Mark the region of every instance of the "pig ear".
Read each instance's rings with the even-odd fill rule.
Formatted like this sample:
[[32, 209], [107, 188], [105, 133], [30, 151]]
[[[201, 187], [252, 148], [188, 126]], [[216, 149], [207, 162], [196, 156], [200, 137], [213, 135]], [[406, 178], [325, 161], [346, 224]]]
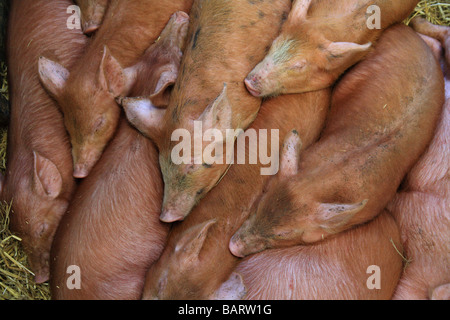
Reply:
[[247, 290], [244, 284], [242, 276], [239, 273], [233, 272], [228, 280], [222, 284], [222, 285], [216, 292], [214, 296], [214, 300], [242, 300], [245, 296], [247, 294]]
[[44, 196], [54, 199], [60, 195], [62, 188], [62, 177], [59, 171], [54, 163], [50, 160], [42, 156], [36, 152], [33, 152], [34, 159], [33, 178], [33, 186], [35, 191]]
[[111, 93], [115, 97], [123, 96], [127, 94], [133, 84], [136, 77], [136, 73], [134, 69], [130, 68], [124, 70], [120, 64], [111, 54], [107, 46], [105, 46], [103, 51], [103, 55], [98, 74], [98, 80], [99, 84], [102, 89]]
[[207, 237], [209, 229], [217, 222], [213, 219], [192, 228], [186, 231], [182, 236], [175, 249], [175, 253], [179, 255], [180, 259], [184, 262], [189, 264], [190, 263], [198, 260], [200, 252], [203, 247], [205, 241]]
[[312, 0], [297, 0], [293, 5], [290, 15], [297, 21], [301, 21], [306, 19], [309, 8], [311, 4]]
[[58, 97], [61, 93], [63, 89], [70, 74], [68, 70], [58, 63], [48, 59], [44, 57], [40, 57], [38, 62], [39, 74], [40, 79], [43, 85], [48, 92], [55, 97]]
[[137, 98], [125, 98], [118, 101], [123, 107], [127, 118], [130, 123], [138, 130], [147, 137], [151, 138], [155, 138], [159, 132], [162, 128], [164, 116], [167, 110], [155, 107], [150, 99], [145, 97], [139, 97]]
[[156, 86], [155, 92], [150, 96], [150, 99], [155, 106], [160, 107], [167, 107], [169, 103], [170, 96], [170, 92], [169, 88], [175, 84], [178, 74], [178, 68], [174, 66], [169, 66], [170, 70], [162, 73], [160, 77]]
[[[161, 51], [159, 55], [169, 57], [169, 60], [159, 69], [164, 70], [159, 77], [158, 82], [156, 86], [155, 91], [151, 97], [153, 104], [158, 107], [164, 107], [168, 105], [170, 96], [168, 88], [175, 84], [177, 78], [182, 56], [182, 48], [185, 42], [187, 35], [187, 31], [189, 23], [189, 16], [185, 13], [180, 11], [173, 14], [169, 22], [161, 34], [160, 43], [156, 50]], [[168, 55], [168, 52], [173, 53]]]
[[224, 137], [227, 136], [223, 133], [225, 133], [227, 129], [233, 129], [232, 124], [232, 107], [228, 99], [227, 84], [224, 85], [223, 91], [221, 93], [212, 104], [208, 106], [198, 120], [202, 122], [204, 130], [213, 129], [217, 129], [222, 131]]
[[371, 48], [372, 44], [371, 42], [361, 45], [355, 43], [347, 42], [330, 42], [326, 48], [327, 57], [330, 64], [329, 68], [332, 69], [338, 68], [344, 66], [349, 66], [353, 64], [361, 53], [368, 51]]
[[302, 142], [297, 131], [293, 129], [287, 136], [283, 145], [281, 153], [280, 162], [281, 160], [280, 167], [280, 174], [284, 176], [289, 176], [296, 175], [298, 171], [298, 166], [300, 158], [300, 153], [302, 146]]
[[359, 212], [364, 209], [369, 200], [365, 200], [360, 203], [350, 204], [320, 204], [318, 214], [315, 218], [321, 228], [331, 234], [341, 231], [338, 229], [344, 226]]

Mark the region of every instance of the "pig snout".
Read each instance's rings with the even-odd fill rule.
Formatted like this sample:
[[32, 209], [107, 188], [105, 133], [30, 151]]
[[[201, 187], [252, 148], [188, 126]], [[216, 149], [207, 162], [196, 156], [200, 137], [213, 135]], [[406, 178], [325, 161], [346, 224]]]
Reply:
[[93, 21], [86, 21], [88, 22], [84, 22], [82, 27], [83, 29], [83, 33], [85, 33], [87, 35], [91, 34], [98, 30], [98, 29], [100, 26], [99, 24]]
[[185, 215], [184, 215], [176, 209], [172, 209], [166, 208], [164, 209], [163, 209], [161, 214], [160, 216], [160, 220], [163, 222], [167, 223], [171, 223], [179, 221], [183, 221], [185, 217]]
[[253, 96], [258, 97], [265, 97], [265, 87], [272, 87], [269, 84], [273, 77], [274, 63], [271, 58], [266, 58], [265, 60], [255, 67], [253, 71], [247, 76], [244, 82], [248, 90]]
[[159, 219], [163, 222], [170, 223], [179, 221], [183, 221], [189, 214], [197, 203], [197, 198], [195, 194], [193, 195], [185, 190], [174, 190], [166, 186], [164, 194], [164, 199], [162, 207], [162, 212]]
[[162, 222], [169, 223], [180, 221], [183, 221], [190, 212], [194, 205], [187, 197], [181, 197], [168, 202], [164, 202], [161, 215], [160, 214], [160, 219]]
[[96, 150], [84, 151], [85, 150], [80, 151], [76, 151], [76, 149], [73, 150], [74, 167], [74, 171], [73, 176], [78, 179], [83, 179], [87, 177], [101, 156], [101, 152], [97, 152]]
[[231, 239], [229, 243], [229, 249], [231, 253], [235, 256], [240, 258], [244, 258], [252, 254], [257, 253], [263, 251], [267, 248], [266, 241], [262, 239], [255, 237], [251, 239], [248, 237], [243, 237], [245, 236], [237, 232]]
[[231, 253], [235, 256], [240, 258], [244, 258], [245, 256], [244, 251], [245, 253], [245, 247], [244, 243], [240, 240], [239, 236], [235, 235], [231, 238], [229, 245], [229, 249]]
[[244, 82], [250, 94], [256, 97], [262, 96], [261, 95], [261, 90], [259, 89], [260, 85], [260, 77], [256, 75], [254, 75], [246, 78]]
[[49, 263], [50, 256], [49, 252], [39, 252], [37, 253], [32, 253], [28, 258], [31, 269], [34, 271], [35, 279], [35, 283], [37, 284], [41, 284], [46, 282], [49, 281], [50, 276]]
[[267, 242], [265, 239], [250, 231], [252, 226], [251, 218], [250, 220], [245, 221], [238, 231], [233, 235], [229, 243], [229, 249], [232, 254], [237, 257], [242, 258], [250, 255], [254, 253], [261, 252], [267, 248]]
[[186, 13], [182, 11], [178, 11], [173, 14], [174, 22], [178, 25], [182, 25], [189, 22], [189, 15]]

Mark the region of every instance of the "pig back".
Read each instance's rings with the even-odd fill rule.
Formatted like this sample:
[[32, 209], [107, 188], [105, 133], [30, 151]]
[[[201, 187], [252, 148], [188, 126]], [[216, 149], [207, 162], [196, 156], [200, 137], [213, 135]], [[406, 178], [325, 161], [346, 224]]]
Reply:
[[[158, 257], [163, 248], [169, 226], [161, 224], [159, 217], [162, 199], [162, 183], [159, 170], [157, 152], [152, 142], [145, 138], [129, 125], [125, 118], [122, 118], [117, 134], [94, 169], [91, 175], [81, 183], [55, 237], [54, 245], [52, 249], [51, 268], [52, 275], [51, 284], [53, 299], [140, 299], [145, 272]], [[79, 266], [81, 277], [81, 290], [69, 290], [66, 285], [68, 275], [66, 271], [72, 265]]]
[[52, 160], [57, 166], [65, 180], [71, 180], [72, 170], [71, 162], [70, 145], [63, 122], [63, 118], [56, 104], [42, 87], [38, 77], [38, 60], [41, 55], [46, 54], [69, 66], [74, 64], [83, 51], [87, 40], [79, 30], [70, 30], [67, 26], [67, 21], [70, 16], [67, 12], [67, 8], [71, 5], [70, 1], [61, 0], [47, 1], [30, 1], [26, 0], [12, 3], [10, 10], [9, 24], [8, 55], [9, 79], [11, 102], [11, 119], [9, 129], [7, 162], [11, 172], [15, 171], [13, 166], [21, 161], [14, 156], [17, 156], [15, 149], [19, 144], [22, 148], [38, 150], [44, 154], [53, 154]]
[[[390, 214], [385, 211], [368, 224], [348, 231], [326, 241], [310, 246], [296, 246], [291, 248], [268, 250], [249, 257], [243, 260], [235, 270], [242, 275], [247, 291], [246, 300], [370, 300], [391, 299], [402, 271], [402, 259], [397, 250], [401, 252], [400, 233], [396, 223]], [[370, 286], [378, 281], [379, 290]], [[377, 281], [373, 276], [377, 271], [380, 277]]]
[[430, 140], [439, 116], [444, 99], [444, 89], [442, 73], [432, 53], [428, 47], [412, 29], [403, 25], [397, 25], [386, 30], [375, 49], [366, 59], [349, 71], [337, 85], [333, 93], [332, 110], [332, 115], [339, 115], [340, 121], [328, 121], [326, 130], [330, 132], [341, 129], [349, 123], [353, 123], [353, 132], [347, 128], [348, 136], [352, 136], [362, 141], [361, 134], [357, 133], [363, 131], [369, 135], [385, 127], [392, 130], [396, 127], [404, 127], [408, 129], [421, 130], [423, 140]]

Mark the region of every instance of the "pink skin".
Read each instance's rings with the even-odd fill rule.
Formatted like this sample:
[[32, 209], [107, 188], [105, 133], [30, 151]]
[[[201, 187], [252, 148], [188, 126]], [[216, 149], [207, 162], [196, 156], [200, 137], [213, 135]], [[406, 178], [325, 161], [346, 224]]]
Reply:
[[446, 300], [450, 299], [450, 275], [448, 271], [450, 255], [449, 253], [448, 236], [450, 228], [450, 187], [448, 173], [450, 169], [448, 160], [450, 156], [449, 144], [450, 126], [450, 27], [433, 25], [421, 18], [417, 18], [411, 23], [415, 30], [425, 35], [425, 41], [433, 50], [444, 71], [446, 87], [446, 100], [436, 133], [429, 147], [409, 173], [396, 196], [388, 207], [399, 224], [402, 232], [402, 240], [408, 262], [396, 291], [394, 299], [401, 300], [421, 300], [425, 299]]

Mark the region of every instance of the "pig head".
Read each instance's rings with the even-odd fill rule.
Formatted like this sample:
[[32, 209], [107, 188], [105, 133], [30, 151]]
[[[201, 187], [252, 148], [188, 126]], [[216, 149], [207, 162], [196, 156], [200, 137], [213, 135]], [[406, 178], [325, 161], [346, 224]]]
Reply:
[[[245, 83], [250, 93], [257, 97], [275, 96], [281, 94], [299, 93], [318, 90], [331, 86], [345, 71], [366, 56], [386, 28], [407, 18], [417, 4], [419, 0], [391, 1], [368, 1], [364, 0], [328, 1], [296, 0], [279, 36], [275, 39], [269, 52], [263, 61], [259, 63], [247, 77]], [[370, 14], [370, 7], [377, 7], [381, 12], [379, 19], [379, 26], [369, 28]]]
[[[134, 126], [149, 138], [159, 141], [160, 153], [160, 164], [165, 184], [163, 207], [161, 216], [161, 220], [165, 222], [171, 222], [183, 220], [191, 210], [220, 180], [227, 170], [229, 161], [225, 160], [223, 151], [226, 145], [234, 145], [235, 133], [232, 122], [232, 110], [227, 93], [227, 85], [225, 84], [222, 93], [205, 110], [198, 119], [187, 119], [173, 126], [162, 127], [162, 123], [169, 123], [164, 118], [168, 114], [163, 110], [156, 108], [152, 102], [152, 97], [146, 98], [125, 98], [122, 103], [128, 118]], [[209, 162], [203, 158], [207, 148], [211, 150], [218, 150]], [[166, 130], [166, 136], [171, 136], [171, 141], [158, 139], [160, 133]], [[203, 136], [209, 133], [212, 142], [208, 145], [203, 142]], [[187, 147], [180, 150], [181, 143]], [[190, 140], [180, 142], [181, 138]], [[191, 137], [190, 132], [194, 132], [194, 137]]]
[[[157, 99], [163, 99], [167, 96], [165, 89], [175, 81], [180, 57], [180, 44], [184, 41], [186, 26], [183, 22], [176, 28], [170, 22], [169, 29], [162, 33], [162, 38], [173, 38], [179, 40], [161, 40], [147, 49], [142, 60], [135, 65], [124, 69], [105, 46], [97, 75], [94, 79], [88, 80], [70, 76], [69, 71], [61, 65], [44, 57], [39, 58], [39, 73], [41, 81], [60, 106], [66, 106], [64, 111], [66, 128], [71, 138], [74, 173], [74, 178], [85, 178], [99, 159], [104, 149], [114, 135], [119, 119], [121, 110], [116, 101], [127, 95], [135, 83], [137, 74], [150, 59], [155, 64], [154, 70], [159, 76], [154, 78], [160, 80], [153, 84], [159, 91], [154, 95]], [[88, 116], [78, 106], [86, 103], [90, 104], [94, 111]], [[169, 42], [177, 45], [166, 51], [161, 50]], [[178, 14], [179, 18], [185, 21], [187, 14]], [[91, 94], [94, 88], [95, 94]]]
[[326, 236], [336, 234], [341, 226], [345, 224], [366, 206], [369, 200], [365, 199], [359, 203], [330, 203], [317, 201], [317, 191], [311, 185], [311, 180], [305, 178], [303, 183], [297, 184], [294, 179], [298, 173], [298, 165], [302, 143], [297, 131], [293, 130], [287, 137], [283, 146], [280, 162], [280, 172], [269, 181], [262, 195], [253, 205], [252, 213], [230, 240], [229, 249], [236, 257], [244, 257], [271, 248], [278, 248], [310, 243], [321, 241]]
[[[288, 18], [283, 27], [281, 34], [275, 39], [267, 56], [252, 71], [245, 80], [246, 86], [251, 94], [258, 97], [275, 96], [281, 94], [299, 93], [318, 90], [326, 88], [333, 84], [340, 74], [346, 69], [364, 56], [371, 47], [372, 43], [360, 44], [349, 42], [334, 42], [327, 39], [319, 28], [315, 26], [316, 21], [307, 17], [308, 10], [311, 4], [312, 0], [297, 0], [294, 5]], [[327, 21], [331, 24], [339, 22], [330, 17]]]
[[[9, 171], [5, 178], [1, 177], [0, 197], [4, 202], [9, 201], [13, 210], [10, 215], [10, 228], [21, 238], [24, 249], [28, 256], [28, 260], [35, 275], [35, 283], [45, 283], [49, 277], [49, 254], [53, 239], [59, 223], [68, 206], [71, 196], [70, 190], [75, 189], [74, 181], [64, 181], [61, 173], [55, 163], [34, 150], [32, 157], [33, 166], [30, 172], [25, 175], [17, 171]], [[22, 159], [9, 159], [13, 161], [24, 161], [23, 156]]]
[[[331, 42], [313, 30], [307, 30], [300, 28], [293, 29], [294, 34], [285, 33], [276, 39], [268, 54], [262, 62], [255, 67], [245, 80], [246, 85], [250, 93], [257, 97], [266, 97], [284, 94], [299, 93], [323, 89], [331, 86], [345, 69], [359, 60], [370, 48], [372, 44], [368, 43], [363, 45], [347, 42]], [[299, 41], [295, 35], [298, 32], [302, 33], [306, 40]]]
[[[246, 289], [243, 283], [242, 277], [236, 273], [232, 273], [229, 279], [217, 279], [214, 281], [205, 278], [204, 274], [200, 271], [206, 258], [202, 252], [206, 240], [211, 228], [217, 227], [215, 218], [188, 229], [180, 235], [179, 240], [170, 258], [170, 262], [161, 258], [156, 264], [157, 265], [165, 260], [167, 268], [156, 267], [158, 274], [154, 274], [146, 283], [145, 295], [143, 297], [144, 300], [168, 300], [173, 298], [190, 300], [199, 299], [222, 300], [235, 300], [242, 299], [246, 293]], [[193, 290], [191, 284], [194, 283], [199, 285]], [[179, 290], [185, 287], [190, 290], [181, 291]], [[182, 284], [184, 280], [189, 285], [183, 286]]]
[[[72, 150], [74, 165], [74, 178], [85, 178], [102, 154], [103, 150], [114, 134], [120, 115], [120, 107], [116, 104], [115, 99], [127, 93], [131, 88], [134, 78], [134, 73], [129, 69], [123, 69], [118, 62], [110, 53], [106, 46], [103, 51], [103, 57], [96, 77], [90, 81], [82, 80], [75, 77], [70, 77], [69, 71], [61, 65], [44, 57], [39, 58], [39, 75], [44, 86], [60, 106], [67, 106], [64, 111], [65, 126], [71, 138]], [[95, 115], [87, 117], [78, 106], [87, 101], [95, 111]], [[91, 95], [92, 88], [95, 88], [95, 94]]]

